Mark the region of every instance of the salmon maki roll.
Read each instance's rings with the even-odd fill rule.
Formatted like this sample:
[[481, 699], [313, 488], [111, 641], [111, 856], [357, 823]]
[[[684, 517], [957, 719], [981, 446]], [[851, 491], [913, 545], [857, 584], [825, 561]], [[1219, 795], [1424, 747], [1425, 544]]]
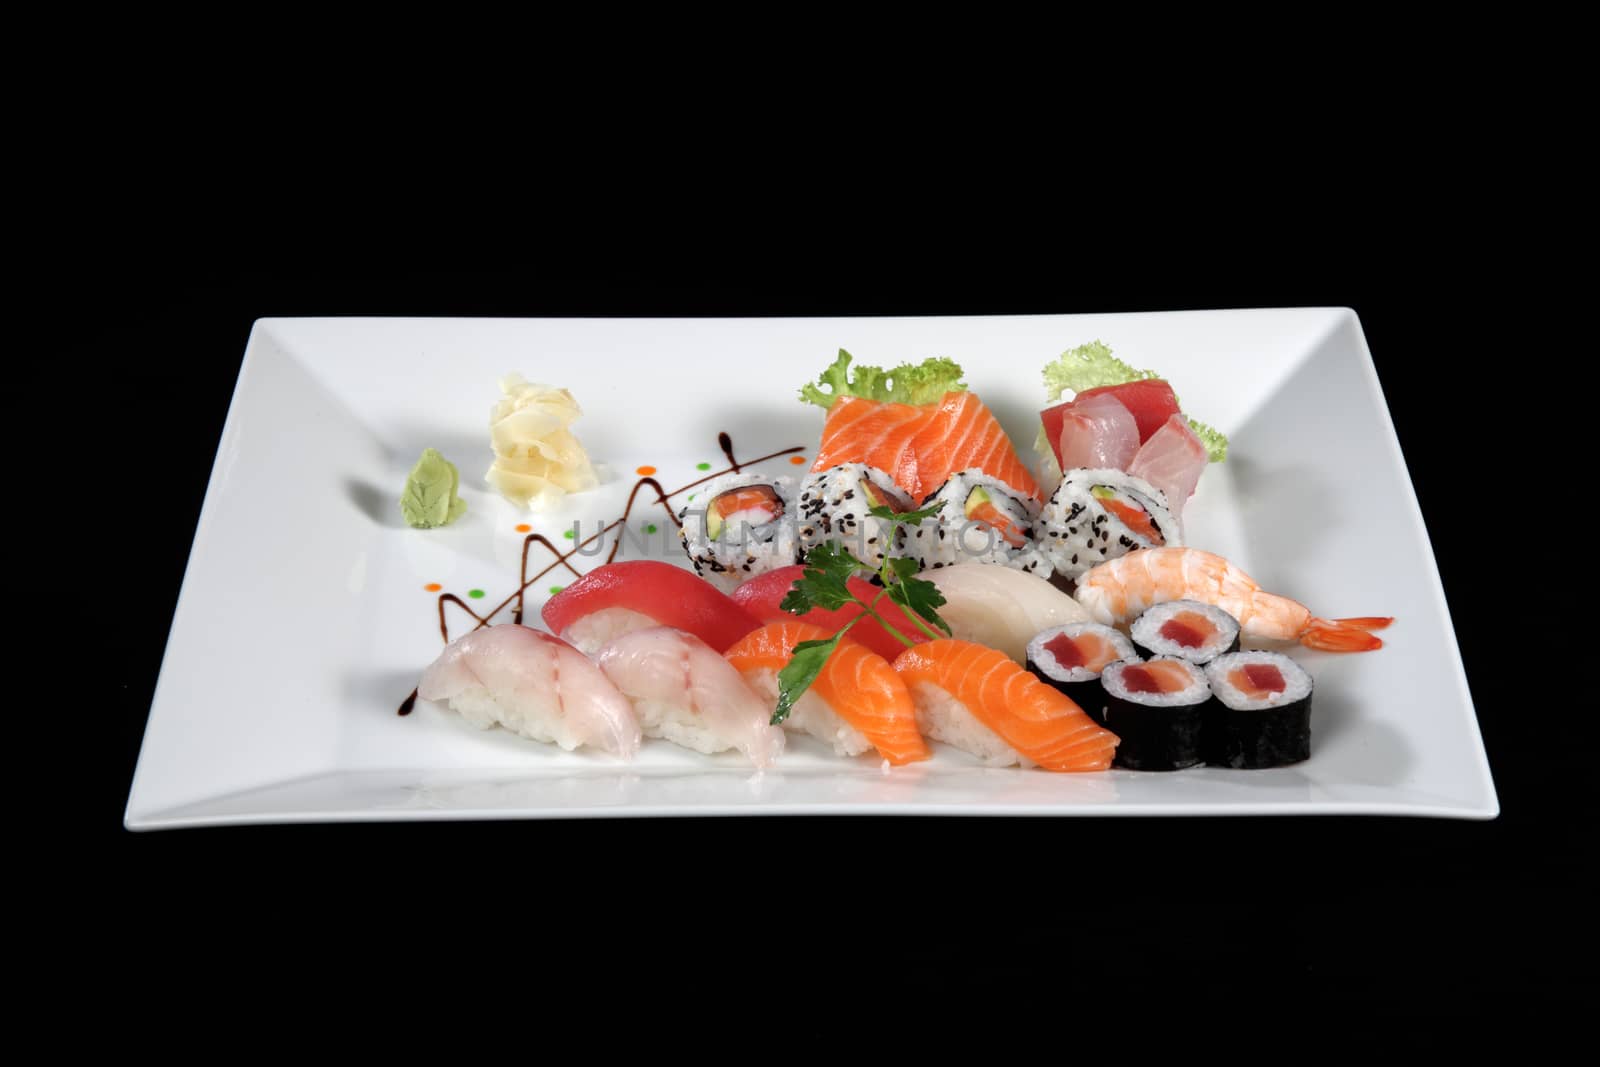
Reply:
[[1096, 725], [1076, 703], [1041, 681], [1002, 652], [965, 641], [944, 638], [909, 648], [896, 659], [894, 667], [910, 691], [923, 734], [971, 753], [990, 766], [1036, 765], [1050, 771], [1093, 771], [1109, 769], [1118, 741], [1114, 734]]
[[[790, 730], [807, 733], [830, 744], [838, 755], [855, 756], [874, 748], [893, 766], [926, 759], [931, 755], [918, 729], [914, 704], [904, 682], [887, 660], [845, 636], [841, 641], [807, 691], [796, 702], [784, 724]], [[775, 704], [778, 698], [777, 674], [790, 662], [796, 645], [805, 640], [827, 640], [833, 632], [797, 620], [770, 624], [747, 635], [726, 651], [725, 656], [749, 686]]]

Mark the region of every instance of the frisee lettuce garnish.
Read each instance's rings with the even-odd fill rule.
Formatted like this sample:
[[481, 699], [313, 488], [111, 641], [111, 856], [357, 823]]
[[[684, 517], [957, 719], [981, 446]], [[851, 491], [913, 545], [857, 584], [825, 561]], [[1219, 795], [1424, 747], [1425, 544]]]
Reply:
[[[869, 602], [857, 598], [847, 584], [856, 572], [873, 570], [836, 542], [823, 542], [806, 553], [806, 568], [780, 603], [781, 610], [801, 616], [814, 608], [836, 610], [854, 602], [864, 610], [828, 639], [798, 642], [789, 663], [778, 673], [779, 695], [770, 723], [780, 725], [791, 712], [794, 704], [815, 680], [846, 633], [861, 620], [872, 617], [891, 635], [909, 647], [915, 644], [875, 610], [875, 604], [885, 596], [902, 607], [907, 618], [932, 640], [951, 635], [951, 628], [936, 612], [946, 601], [935, 584], [915, 576], [920, 566], [915, 559], [887, 558], [877, 572], [884, 586]], [[871, 507], [872, 515], [898, 525], [917, 525], [938, 512], [943, 502], [924, 509], [899, 514], [884, 506]]]
[[1150, 370], [1139, 370], [1113, 356], [1111, 348], [1102, 341], [1096, 340], [1066, 351], [1055, 361], [1044, 368], [1044, 379], [1050, 402], [1057, 401], [1066, 390], [1076, 393], [1099, 387], [1124, 384], [1128, 382], [1161, 378], [1157, 372]]
[[[1050, 402], [1055, 403], [1068, 389], [1076, 394], [1090, 389], [1164, 377], [1154, 370], [1137, 369], [1113, 356], [1109, 346], [1098, 339], [1065, 351], [1058, 359], [1044, 368], [1043, 375]], [[1228, 442], [1222, 433], [1186, 415], [1189, 426], [1205, 447], [1210, 462], [1221, 462], [1226, 459]], [[1035, 446], [1036, 450], [1052, 454], [1041, 427]]]
[[883, 402], [896, 402], [917, 405], [935, 402], [948, 392], [966, 391], [967, 386], [961, 382], [962, 368], [950, 359], [933, 356], [917, 364], [902, 364], [888, 370], [868, 365], [856, 365], [851, 372], [852, 355], [841, 348], [834, 362], [820, 374], [815, 384], [809, 382], [800, 389], [800, 400], [828, 409], [840, 396], [852, 396]]

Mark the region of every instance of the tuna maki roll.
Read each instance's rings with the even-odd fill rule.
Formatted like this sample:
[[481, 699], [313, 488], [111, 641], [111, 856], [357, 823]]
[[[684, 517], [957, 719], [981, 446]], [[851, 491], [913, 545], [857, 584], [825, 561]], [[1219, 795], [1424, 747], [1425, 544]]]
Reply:
[[1145, 657], [1174, 656], [1202, 666], [1225, 653], [1237, 651], [1239, 647], [1240, 625], [1234, 618], [1221, 608], [1194, 600], [1175, 600], [1153, 606], [1136, 618], [1130, 629], [1133, 642]]
[[1210, 714], [1206, 728], [1205, 757], [1208, 764], [1243, 769], [1271, 768], [1304, 761], [1310, 757], [1310, 711], [1313, 685], [1311, 675], [1287, 656], [1270, 651], [1248, 651], [1219, 656], [1204, 669], [1217, 702]]
[[1121, 738], [1114, 765], [1128, 769], [1148, 771], [1171, 771], [1199, 765], [1203, 760], [1202, 737], [1213, 697], [1202, 669], [1185, 660], [1165, 657], [1145, 662], [1120, 662], [1109, 665], [1101, 676], [1106, 695], [1105, 726]]
[[1114, 629], [1094, 622], [1076, 622], [1050, 628], [1039, 633], [1027, 644], [1027, 668], [1043, 681], [1074, 701], [1097, 723], [1104, 725], [1105, 694], [1101, 679], [1102, 672], [1111, 664], [1120, 661], [1138, 661], [1133, 645], [1125, 635]]

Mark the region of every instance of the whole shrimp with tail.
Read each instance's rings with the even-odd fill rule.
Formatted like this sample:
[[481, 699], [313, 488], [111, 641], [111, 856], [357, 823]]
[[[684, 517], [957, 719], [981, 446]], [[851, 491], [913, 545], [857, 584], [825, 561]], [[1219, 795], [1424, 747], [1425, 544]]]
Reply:
[[1217, 606], [1236, 618], [1245, 637], [1263, 640], [1297, 641], [1313, 649], [1344, 652], [1371, 651], [1382, 647], [1382, 640], [1368, 632], [1386, 627], [1394, 621], [1388, 617], [1326, 619], [1313, 616], [1308, 608], [1292, 599], [1266, 592], [1247, 574], [1219, 555], [1191, 548], [1168, 547], [1135, 551], [1092, 568], [1079, 578], [1075, 596], [1095, 620], [1106, 625], [1125, 624], [1153, 605], [1184, 598]]

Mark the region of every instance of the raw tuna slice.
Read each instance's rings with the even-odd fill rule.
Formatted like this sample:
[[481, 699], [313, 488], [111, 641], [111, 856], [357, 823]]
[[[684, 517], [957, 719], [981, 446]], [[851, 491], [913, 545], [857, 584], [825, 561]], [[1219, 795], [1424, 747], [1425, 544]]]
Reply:
[[1100, 394], [1075, 401], [1064, 413], [1056, 450], [1058, 461], [1063, 471], [1081, 468], [1126, 470], [1140, 449], [1141, 441], [1136, 420], [1127, 407], [1113, 395]]
[[1174, 415], [1180, 412], [1178, 401], [1170, 385], [1165, 380], [1151, 379], [1086, 390], [1076, 395], [1074, 403], [1081, 403], [1091, 397], [1107, 395], [1113, 396], [1124, 404], [1133, 415], [1138, 425], [1141, 443], [1145, 443]]
[[1145, 480], [1163, 492], [1173, 513], [1181, 517], [1182, 509], [1193, 492], [1208, 461], [1207, 450], [1180, 414], [1174, 414], [1140, 448], [1132, 463], [1126, 470], [1129, 475]]

